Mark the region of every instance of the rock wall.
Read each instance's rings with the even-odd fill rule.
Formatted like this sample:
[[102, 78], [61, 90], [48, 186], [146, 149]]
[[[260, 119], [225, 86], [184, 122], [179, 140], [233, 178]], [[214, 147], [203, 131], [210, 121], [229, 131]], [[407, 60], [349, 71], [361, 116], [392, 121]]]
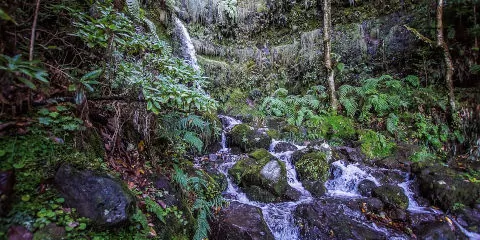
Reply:
[[[321, 1], [302, 0], [298, 1], [285, 0], [281, 1], [260, 0], [262, 1], [245, 0], [237, 1], [235, 11], [231, 12], [226, 6], [233, 1], [229, 0], [221, 1], [215, 0], [196, 2], [192, 0], [183, 0], [178, 15], [186, 22], [201, 66], [213, 82], [213, 95], [218, 95], [227, 90], [236, 87], [247, 91], [256, 88], [269, 92], [281, 87], [286, 87], [293, 93], [300, 93], [312, 85], [324, 84], [325, 76], [322, 63], [323, 55], [323, 42]], [[361, 79], [383, 73], [404, 75], [412, 72], [415, 66], [416, 48], [423, 45], [403, 25], [415, 26], [419, 22], [413, 11], [416, 5], [409, 1], [355, 1], [349, 2], [333, 1], [333, 44], [334, 60], [344, 63], [346, 68], [337, 78], [338, 83]]]

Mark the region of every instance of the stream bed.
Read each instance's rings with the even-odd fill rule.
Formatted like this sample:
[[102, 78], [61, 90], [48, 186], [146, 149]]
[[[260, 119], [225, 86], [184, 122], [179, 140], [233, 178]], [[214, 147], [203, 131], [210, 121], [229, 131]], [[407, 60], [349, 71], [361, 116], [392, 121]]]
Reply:
[[[332, 148], [327, 142], [323, 142], [319, 147], [326, 155], [330, 165], [330, 177], [324, 184], [325, 194], [313, 196], [300, 182], [292, 159], [292, 154], [308, 147], [304, 145], [298, 145], [282, 141], [272, 141], [268, 150], [275, 159], [281, 161], [285, 166], [288, 185], [297, 195], [294, 200], [285, 200], [270, 202], [252, 201], [243, 189], [235, 183], [229, 171], [239, 160], [247, 156], [233, 151], [228, 147], [227, 133], [236, 125], [241, 124], [241, 121], [227, 116], [219, 116], [224, 125], [221, 143], [221, 149], [205, 157], [196, 158], [196, 166], [211, 171], [216, 171], [224, 175], [227, 183], [226, 189], [223, 193], [226, 200], [236, 207], [234, 211], [228, 212], [221, 225], [233, 221], [232, 226], [237, 226], [241, 233], [224, 226], [220, 229], [214, 227], [213, 239], [271, 239], [284, 240], [307, 239], [480, 239], [480, 235], [466, 230], [452, 217], [437, 209], [428, 206], [423, 198], [418, 196], [418, 190], [415, 181], [409, 173], [398, 170], [370, 166], [361, 162], [353, 162], [345, 160], [332, 160]], [[380, 186], [384, 186], [388, 190], [396, 190], [404, 193], [398, 193], [408, 199], [408, 206], [403, 211], [396, 207], [386, 211], [389, 202], [380, 196], [372, 197]], [[264, 222], [268, 228], [256, 229], [256, 225]], [[279, 144], [287, 144], [291, 147], [285, 149], [275, 146]], [[252, 208], [261, 211], [261, 216], [256, 216]], [[247, 207], [250, 214], [242, 213]], [[274, 172], [274, 168], [262, 168]], [[234, 238], [232, 234], [236, 234], [240, 237]]]

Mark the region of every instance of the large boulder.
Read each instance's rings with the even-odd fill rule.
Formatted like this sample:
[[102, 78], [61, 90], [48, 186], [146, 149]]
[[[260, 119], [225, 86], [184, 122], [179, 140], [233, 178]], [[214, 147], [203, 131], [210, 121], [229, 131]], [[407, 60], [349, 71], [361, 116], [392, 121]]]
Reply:
[[269, 202], [280, 200], [285, 193], [288, 186], [286, 168], [284, 163], [276, 159], [265, 149], [259, 149], [249, 154], [249, 157], [240, 160], [229, 170], [229, 174], [233, 177], [235, 183], [239, 184], [246, 192], [251, 199], [256, 201]]
[[245, 152], [249, 152], [255, 149], [260, 148], [269, 149], [272, 139], [267, 133], [254, 128], [246, 124], [239, 124], [234, 126], [228, 134], [228, 136], [230, 147], [238, 147]]
[[361, 180], [357, 187], [358, 191], [359, 194], [366, 197], [370, 197], [371, 195], [372, 190], [377, 187], [376, 183], [368, 179]]
[[295, 166], [298, 176], [301, 181], [305, 180], [316, 181], [321, 181], [323, 182], [327, 180], [329, 176], [329, 165], [327, 155], [325, 152], [319, 151], [311, 152], [304, 155], [297, 161], [295, 162]]
[[372, 190], [372, 196], [377, 198], [381, 200], [387, 207], [400, 209], [405, 210], [408, 208], [409, 201], [402, 188], [398, 186], [394, 185], [386, 185], [378, 187], [377, 187]]
[[231, 240], [272, 240], [275, 238], [266, 224], [260, 208], [249, 205], [236, 202], [231, 202], [229, 206], [221, 210], [217, 219], [211, 224], [210, 239], [215, 240], [222, 240], [226, 239]]
[[420, 191], [423, 196], [431, 201], [435, 205], [439, 206], [445, 210], [451, 209], [456, 204], [462, 204], [468, 206], [472, 206], [479, 201], [480, 197], [480, 183], [476, 182], [466, 181], [461, 177], [462, 173], [445, 166], [436, 164], [431, 166], [421, 166], [418, 164], [412, 167], [417, 177], [420, 187]]
[[321, 201], [303, 204], [298, 205], [294, 212], [294, 217], [297, 224], [300, 228], [300, 233], [301, 239], [311, 240], [322, 239], [386, 239], [385, 233], [378, 231], [378, 232], [364, 225], [358, 223], [368, 221], [363, 215], [354, 213], [358, 208], [357, 202], [349, 206], [348, 200], [334, 199], [326, 199]]
[[134, 213], [135, 205], [134, 198], [125, 186], [118, 181], [109, 176], [102, 174], [98, 174], [92, 171], [86, 170], [79, 170], [69, 165], [64, 164], [60, 167], [56, 173], [55, 178], [55, 184], [62, 195], [65, 199], [65, 204], [71, 207], [76, 208], [78, 213], [83, 217], [90, 218], [96, 225], [111, 226], [121, 224], [128, 220], [130, 216]]

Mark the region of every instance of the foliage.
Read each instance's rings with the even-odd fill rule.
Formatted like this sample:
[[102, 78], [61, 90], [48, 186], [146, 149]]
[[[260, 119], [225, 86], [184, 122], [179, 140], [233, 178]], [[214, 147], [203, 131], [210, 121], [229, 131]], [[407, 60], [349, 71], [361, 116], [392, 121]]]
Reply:
[[23, 61], [21, 58], [21, 54], [15, 55], [14, 57], [10, 57], [2, 54], [0, 54], [0, 70], [6, 71], [10, 77], [16, 79], [28, 87], [32, 89], [36, 89], [38, 87], [30, 79], [34, 79], [42, 83], [48, 83], [47, 76], [48, 78], [48, 73], [42, 68], [37, 65], [40, 65], [40, 61], [37, 60], [33, 61]]
[[321, 116], [316, 115], [311, 117], [308, 121], [305, 122], [305, 127], [306, 125], [308, 131], [307, 138], [312, 139], [322, 139], [320, 138], [329, 139], [352, 139], [355, 135], [354, 121], [347, 117], [339, 115], [331, 114], [319, 115]]
[[323, 86], [314, 86], [306, 94], [301, 96], [289, 95], [287, 90], [282, 88], [277, 89], [273, 94], [273, 96], [267, 97], [264, 99], [260, 109], [264, 114], [279, 117], [285, 117], [289, 123], [300, 127], [305, 121], [311, 118], [316, 114], [320, 113], [321, 109], [325, 108], [326, 104], [327, 95]]
[[424, 147], [423, 147], [418, 151], [417, 151], [408, 158], [413, 162], [427, 162], [434, 161], [436, 158], [435, 154], [431, 153], [428, 148]]
[[376, 132], [372, 130], [365, 130], [360, 132], [359, 139], [361, 143], [361, 149], [364, 154], [369, 158], [380, 158], [389, 156], [393, 151], [395, 147], [395, 143], [391, 142], [387, 137], [380, 133]]
[[69, 131], [84, 130], [83, 121], [80, 119], [72, 116], [71, 110], [71, 106], [67, 105], [57, 105], [49, 109], [45, 108], [41, 108], [37, 113], [39, 114], [38, 121], [41, 124], [45, 126], [45, 128], [49, 129], [55, 134], [59, 134], [63, 131]]
[[94, 5], [95, 11], [99, 13], [99, 17], [91, 19], [86, 12], [77, 13], [72, 9], [68, 9], [76, 18], [75, 25], [78, 29], [75, 35], [81, 38], [91, 48], [99, 47], [113, 56], [106, 64], [107, 68], [105, 72], [105, 76], [113, 89], [131, 92], [141, 92], [143, 97], [147, 102], [147, 109], [157, 114], [167, 111], [176, 110], [189, 112], [195, 110], [211, 112], [216, 108], [216, 102], [207, 95], [202, 89], [206, 83], [204, 78], [184, 61], [172, 56], [171, 48], [163, 41], [159, 40], [154, 29], [149, 33], [136, 33], [134, 25], [134, 21], [130, 20], [125, 14], [117, 12], [108, 0], [104, 3]]
[[191, 200], [191, 208], [196, 214], [196, 222], [195, 233], [193, 239], [198, 240], [204, 239], [208, 237], [208, 232], [210, 228], [207, 217], [211, 216], [211, 209], [217, 209], [223, 207], [224, 203], [224, 200], [222, 196], [217, 183], [201, 171], [196, 171], [196, 176], [191, 177], [184, 173], [184, 171], [175, 165], [173, 179], [188, 196], [194, 196]]
[[184, 142], [193, 149], [200, 153], [203, 151], [205, 146], [217, 139], [221, 127], [221, 123], [209, 119], [205, 119], [200, 116], [191, 114], [192, 115], [187, 115], [173, 112], [173, 113], [166, 114], [160, 117], [160, 124], [158, 132], [158, 136], [167, 138], [171, 143], [175, 144], [179, 142]]
[[328, 179], [329, 171], [329, 166], [326, 153], [322, 152], [311, 152], [313, 153], [308, 153], [301, 157], [300, 160], [295, 163], [295, 167], [298, 172], [300, 177], [304, 179], [315, 181], [319, 180], [321, 181], [325, 181]]

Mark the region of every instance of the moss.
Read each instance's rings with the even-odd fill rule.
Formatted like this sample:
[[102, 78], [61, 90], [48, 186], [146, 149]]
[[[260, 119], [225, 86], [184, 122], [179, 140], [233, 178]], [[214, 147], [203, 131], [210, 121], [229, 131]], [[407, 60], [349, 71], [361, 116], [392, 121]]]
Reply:
[[267, 135], [271, 138], [273, 139], [277, 139], [277, 140], [281, 138], [281, 135], [279, 131], [271, 129], [270, 129], [266, 131]]
[[268, 160], [273, 157], [266, 149], [257, 149], [248, 155], [254, 159], [259, 160], [263, 160], [267, 159]]
[[369, 158], [381, 158], [389, 156], [393, 153], [396, 145], [380, 133], [376, 132], [372, 130], [366, 130], [361, 132], [359, 138], [361, 142], [361, 149], [364, 154]]
[[326, 153], [322, 152], [313, 152], [303, 155], [295, 164], [296, 169], [299, 175], [299, 178], [303, 180], [322, 181], [327, 181], [329, 174], [329, 166], [327, 161], [327, 157]]
[[382, 186], [375, 188], [372, 192], [372, 196], [379, 198], [380, 200], [389, 206], [395, 208], [399, 208], [405, 210], [408, 208], [408, 198], [403, 191], [402, 187], [391, 185], [384, 185], [386, 186]]
[[261, 133], [257, 132], [247, 124], [240, 124], [233, 127], [229, 134], [230, 144], [232, 146], [236, 146], [240, 147], [243, 151], [248, 152], [258, 148], [262, 148], [267, 149], [271, 143], [271, 139], [268, 135]]

